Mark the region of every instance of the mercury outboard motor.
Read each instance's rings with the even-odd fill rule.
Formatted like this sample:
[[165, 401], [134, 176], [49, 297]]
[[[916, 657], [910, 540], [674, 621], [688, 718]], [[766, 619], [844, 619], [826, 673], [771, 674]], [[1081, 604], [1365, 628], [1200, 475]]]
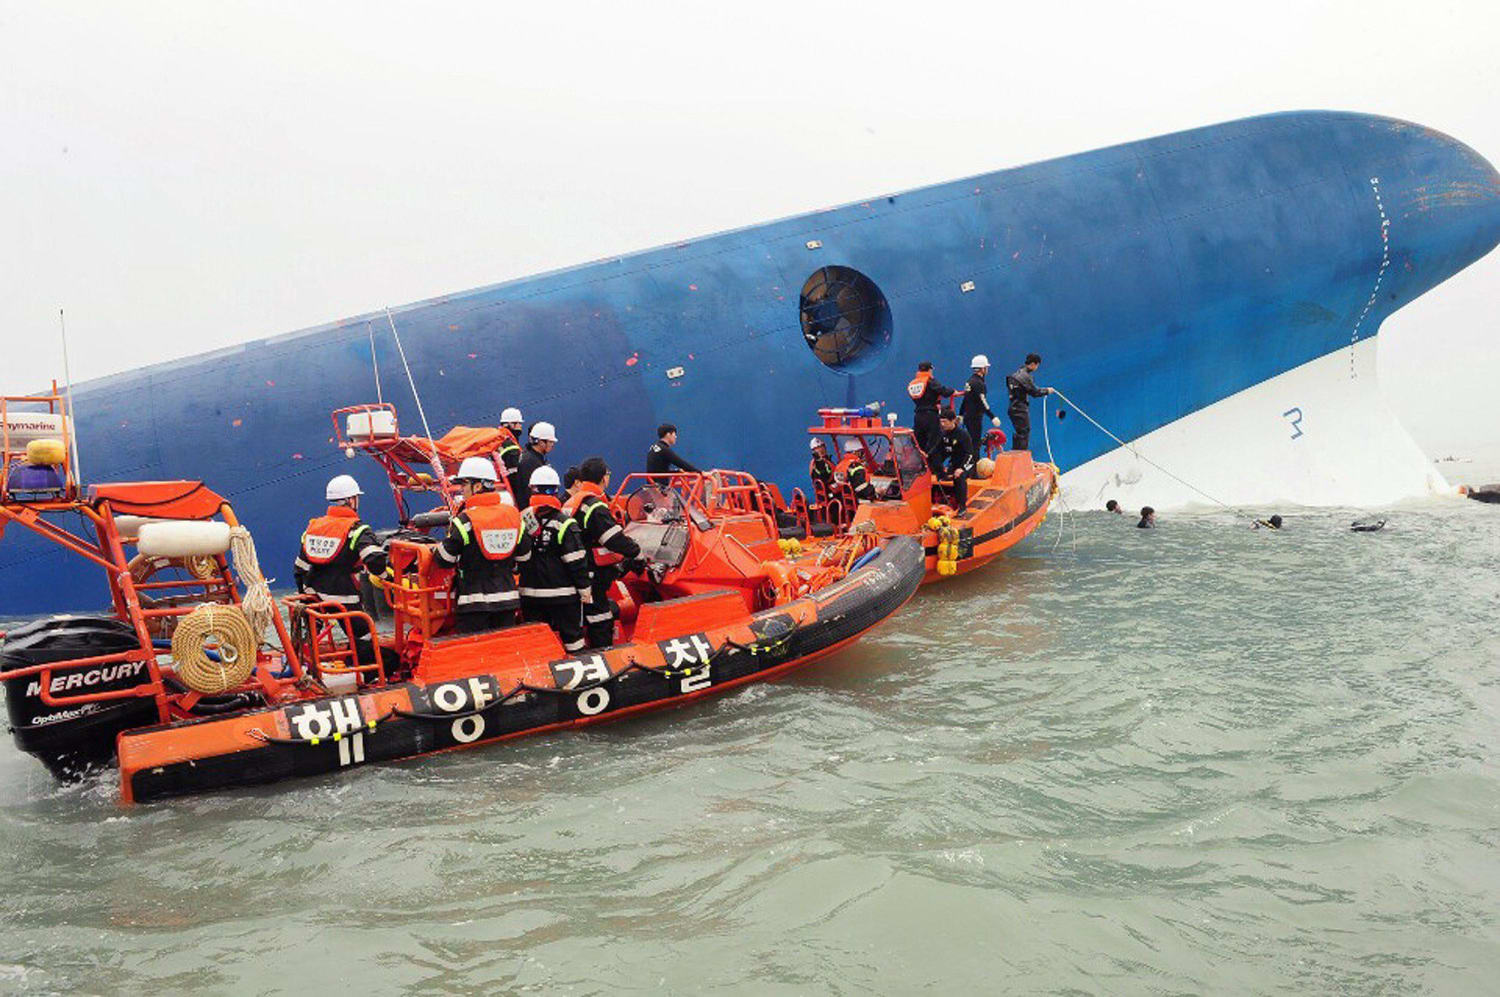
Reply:
[[[41, 673], [6, 680], [5, 695], [11, 733], [19, 750], [36, 755], [57, 779], [67, 781], [79, 779], [89, 770], [113, 760], [117, 735], [121, 731], [154, 723], [159, 717], [153, 697], [130, 698], [65, 706], [50, 706], [41, 699]], [[60, 617], [30, 623], [9, 631], [0, 647], [0, 668], [8, 670], [52, 662], [127, 652], [140, 646], [133, 627], [115, 618]], [[149, 682], [149, 669], [143, 660], [79, 666], [50, 673], [50, 694], [67, 697], [129, 688]]]

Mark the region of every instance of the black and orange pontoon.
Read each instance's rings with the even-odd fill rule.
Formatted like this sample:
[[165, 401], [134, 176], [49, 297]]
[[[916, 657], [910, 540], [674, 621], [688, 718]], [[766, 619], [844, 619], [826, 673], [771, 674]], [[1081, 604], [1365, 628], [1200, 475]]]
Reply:
[[[717, 487], [708, 476], [632, 477], [623, 483], [614, 503], [651, 568], [623, 584], [620, 641], [610, 648], [569, 656], [550, 629], [537, 623], [481, 634], [447, 636], [449, 574], [434, 560], [432, 542], [419, 538], [391, 541], [393, 631], [379, 636], [380, 654], [363, 661], [345, 635], [362, 613], [300, 595], [283, 600], [291, 626], [269, 605], [249, 541], [227, 502], [199, 482], [114, 483], [80, 491], [69, 464], [62, 464], [62, 491], [47, 497], [0, 492], [0, 524], [17, 523], [98, 564], [106, 574], [113, 607], [109, 616], [44, 620], [11, 630], [0, 647], [0, 671], [17, 743], [63, 778], [117, 757], [125, 801], [141, 801], [330, 772], [585, 724], [691, 700], [781, 673], [843, 647], [904, 604], [922, 580], [922, 551], [913, 539], [855, 535], [795, 563], [780, 557], [775, 520], [737, 507], [758, 486], [753, 480]], [[0, 400], [0, 417], [6, 405], [64, 411], [56, 395]], [[55, 520], [77, 515], [90, 525], [93, 540], [70, 532]], [[16, 458], [6, 437], [4, 461]]]
[[1041, 524], [1059, 485], [1055, 466], [1035, 461], [1029, 452], [1002, 451], [1003, 434], [993, 430], [983, 443], [987, 452], [977, 465], [981, 476], [968, 481], [966, 508], [956, 511], [942, 485], [936, 484], [911, 428], [883, 423], [876, 409], [826, 408], [818, 410], [819, 424], [808, 428], [810, 436], [831, 443], [830, 453], [845, 453], [849, 440], [858, 443], [858, 455], [879, 498], [858, 502], [847, 480], [839, 479], [831, 489], [814, 481], [810, 497], [797, 488], [787, 503], [773, 486], [765, 488], [765, 506], [779, 518], [782, 536], [797, 546], [814, 548], [847, 535], [869, 531], [880, 537], [909, 536], [919, 538], [926, 553], [926, 582], [976, 569], [1019, 542]]

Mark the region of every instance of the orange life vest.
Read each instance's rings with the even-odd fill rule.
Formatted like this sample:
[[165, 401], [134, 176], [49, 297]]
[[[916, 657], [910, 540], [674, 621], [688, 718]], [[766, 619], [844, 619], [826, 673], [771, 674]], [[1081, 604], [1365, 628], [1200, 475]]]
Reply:
[[[608, 507], [608, 502], [601, 487], [594, 482], [576, 481], [568, 500], [562, 507], [564, 514], [578, 522], [579, 527], [586, 532], [587, 522], [587, 514], [580, 520], [579, 513], [583, 500], [590, 495], [597, 497]], [[597, 566], [606, 566], [615, 564], [624, 560], [623, 556], [602, 546], [592, 547], [593, 562]]]
[[915, 401], [921, 398], [926, 391], [928, 383], [932, 377], [932, 371], [918, 371], [914, 378], [909, 384], [907, 390], [910, 398]]
[[330, 563], [335, 560], [348, 541], [350, 531], [358, 521], [357, 513], [353, 509], [343, 506], [330, 506], [324, 516], [311, 519], [302, 538], [303, 552], [309, 562], [320, 565]]
[[850, 475], [851, 470], [857, 465], [863, 473], [865, 469], [861, 454], [849, 453], [843, 458], [835, 468], [835, 475], [842, 475], [847, 479]]
[[487, 560], [498, 561], [507, 559], [513, 555], [521, 534], [522, 524], [520, 513], [514, 506], [505, 504], [497, 492], [481, 492], [466, 499], [463, 511], [470, 531], [466, 538], [472, 537], [481, 553]]

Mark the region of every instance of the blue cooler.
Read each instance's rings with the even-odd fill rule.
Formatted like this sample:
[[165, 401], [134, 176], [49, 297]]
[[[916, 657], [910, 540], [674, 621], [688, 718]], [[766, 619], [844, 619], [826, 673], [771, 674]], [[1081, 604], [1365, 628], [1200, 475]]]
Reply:
[[6, 476], [6, 486], [12, 501], [25, 502], [48, 501], [66, 497], [66, 483], [62, 466], [36, 465], [18, 462], [11, 465]]

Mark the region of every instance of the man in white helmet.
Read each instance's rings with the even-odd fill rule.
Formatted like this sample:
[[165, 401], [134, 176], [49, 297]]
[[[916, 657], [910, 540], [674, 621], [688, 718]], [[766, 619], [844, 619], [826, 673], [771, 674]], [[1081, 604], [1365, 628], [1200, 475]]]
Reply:
[[[324, 515], [311, 519], [302, 537], [299, 553], [294, 562], [294, 579], [299, 592], [308, 592], [348, 610], [360, 609], [358, 573], [361, 569], [377, 576], [386, 570], [386, 555], [373, 530], [358, 518], [359, 498], [363, 491], [351, 475], [338, 475], [328, 482], [324, 493], [329, 507]], [[360, 620], [351, 635], [356, 641], [360, 660], [367, 663], [375, 660], [373, 637]]]
[[511, 486], [518, 508], [524, 510], [529, 507], [530, 489], [529, 484], [537, 469], [548, 465], [548, 456], [558, 443], [554, 426], [550, 422], [540, 421], [532, 426], [529, 433], [529, 442], [520, 455], [516, 472], [511, 478]]
[[835, 474], [847, 482], [858, 501], [874, 501], [877, 497], [876, 489], [870, 480], [865, 461], [865, 446], [859, 439], [851, 437], [844, 443], [845, 455], [835, 469]]
[[820, 438], [814, 437], [808, 442], [811, 453], [809, 473], [813, 486], [813, 493], [816, 501], [824, 501], [832, 494], [835, 484], [836, 468], [829, 456], [825, 442]]
[[520, 442], [523, 430], [523, 419], [521, 411], [514, 407], [508, 407], [503, 410], [498, 427], [504, 431], [502, 442], [497, 454], [502, 463], [503, 472], [514, 495], [517, 485], [516, 475], [522, 453]]
[[971, 361], [973, 372], [967, 383], [964, 396], [959, 410], [966, 430], [975, 449], [979, 448], [984, 436], [982, 422], [987, 416], [995, 428], [1000, 428], [1000, 420], [988, 405], [986, 380], [990, 364], [987, 356], [980, 354], [974, 356]]
[[537, 523], [529, 554], [519, 557], [523, 614], [529, 622], [545, 622], [554, 629], [567, 652], [574, 653], [584, 649], [583, 607], [593, 602], [588, 554], [579, 526], [562, 510], [560, 477], [552, 467], [542, 466], [534, 472], [528, 482], [529, 508]]
[[447, 533], [434, 553], [439, 564], [456, 569], [454, 596], [456, 633], [471, 633], [513, 626], [519, 621], [520, 598], [515, 579], [517, 563], [531, 552], [531, 541], [522, 526], [521, 513], [496, 490], [498, 475], [490, 458], [472, 457], [463, 460], [453, 480], [461, 486], [464, 507], [450, 520]]

